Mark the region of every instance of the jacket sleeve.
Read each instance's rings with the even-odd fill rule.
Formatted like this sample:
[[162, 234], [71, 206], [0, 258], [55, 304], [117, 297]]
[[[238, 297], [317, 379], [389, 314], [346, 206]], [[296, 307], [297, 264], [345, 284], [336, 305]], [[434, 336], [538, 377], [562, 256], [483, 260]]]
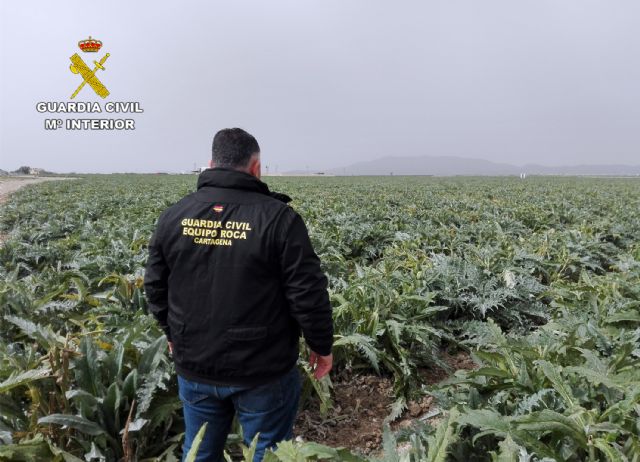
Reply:
[[151, 238], [148, 248], [149, 254], [145, 269], [144, 282], [144, 287], [150, 313], [154, 316], [165, 333], [169, 341], [171, 341], [171, 334], [167, 323], [168, 309], [168, 286], [169, 268], [164, 257], [159, 240], [159, 234], [160, 224], [158, 223], [155, 231]]
[[280, 266], [283, 282], [285, 295], [288, 302], [291, 314], [298, 323], [311, 350], [321, 355], [325, 356], [330, 354], [333, 341], [333, 327], [332, 310], [327, 289], [328, 281], [321, 269], [319, 259], [312, 247], [306, 227], [300, 215], [292, 209], [288, 209], [284, 219], [284, 224], [281, 237]]

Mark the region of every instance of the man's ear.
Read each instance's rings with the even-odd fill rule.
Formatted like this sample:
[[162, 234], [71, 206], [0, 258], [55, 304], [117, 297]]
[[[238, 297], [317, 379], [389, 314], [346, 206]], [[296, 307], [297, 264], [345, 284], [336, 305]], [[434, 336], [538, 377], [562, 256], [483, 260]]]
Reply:
[[247, 170], [248, 170], [249, 175], [250, 174], [258, 178], [262, 177], [261, 176], [261, 165], [259, 153], [251, 157]]
[[214, 166], [213, 159], [210, 158], [208, 162], [208, 164], [209, 168], [213, 168]]

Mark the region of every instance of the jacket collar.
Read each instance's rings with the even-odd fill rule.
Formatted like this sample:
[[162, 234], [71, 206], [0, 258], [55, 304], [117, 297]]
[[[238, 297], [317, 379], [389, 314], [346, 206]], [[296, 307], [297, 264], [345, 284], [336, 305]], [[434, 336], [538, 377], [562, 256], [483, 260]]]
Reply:
[[266, 184], [259, 179], [247, 173], [241, 171], [219, 167], [204, 170], [199, 176], [197, 184], [197, 189], [204, 187], [214, 187], [246, 190], [256, 192], [267, 195], [286, 203], [291, 201], [291, 198], [286, 194], [271, 192]]

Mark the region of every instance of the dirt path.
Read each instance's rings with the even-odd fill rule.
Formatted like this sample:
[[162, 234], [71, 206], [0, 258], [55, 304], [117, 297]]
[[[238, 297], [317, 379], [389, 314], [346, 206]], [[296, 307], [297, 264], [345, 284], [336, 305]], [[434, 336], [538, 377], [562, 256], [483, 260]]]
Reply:
[[73, 179], [74, 178], [52, 177], [44, 177], [40, 178], [28, 177], [0, 177], [0, 203], [4, 202], [8, 197], [12, 193], [25, 186], [50, 181]]

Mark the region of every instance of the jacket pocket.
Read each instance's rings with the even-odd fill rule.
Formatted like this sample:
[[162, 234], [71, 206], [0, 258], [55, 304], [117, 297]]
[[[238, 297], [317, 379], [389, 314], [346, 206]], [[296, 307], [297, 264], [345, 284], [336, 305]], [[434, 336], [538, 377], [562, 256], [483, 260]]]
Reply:
[[230, 328], [226, 331], [225, 340], [226, 359], [225, 363], [225, 367], [233, 376], [242, 376], [247, 373], [251, 374], [264, 368], [264, 351], [268, 335], [268, 328], [264, 326], [253, 326], [251, 327], [236, 327]]
[[235, 341], [254, 341], [266, 338], [267, 336], [267, 327], [262, 326], [252, 327], [241, 327], [229, 328], [227, 331], [227, 335], [228, 339]]
[[173, 325], [170, 325], [173, 347], [173, 355], [176, 361], [181, 362], [183, 357], [184, 341], [184, 332], [186, 328], [186, 324], [181, 320], [177, 320]]
[[187, 379], [179, 375], [178, 374], [179, 398], [185, 403], [192, 404], [196, 404], [208, 398], [208, 395], [199, 389], [199, 384], [196, 382]]

